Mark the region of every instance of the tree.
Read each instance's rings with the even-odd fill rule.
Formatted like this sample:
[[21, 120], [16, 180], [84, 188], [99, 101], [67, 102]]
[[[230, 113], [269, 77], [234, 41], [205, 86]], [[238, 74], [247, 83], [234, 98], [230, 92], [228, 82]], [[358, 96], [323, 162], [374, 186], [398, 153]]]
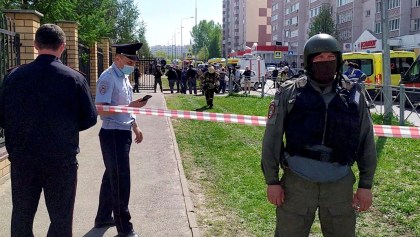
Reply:
[[337, 38], [336, 26], [336, 22], [335, 24], [330, 8], [331, 9], [329, 5], [327, 4], [322, 6], [319, 15], [315, 17], [310, 25], [309, 32], [309, 37], [311, 37], [319, 33], [324, 33], [329, 34]]
[[201, 20], [198, 25], [193, 27], [191, 34], [194, 42], [193, 47], [193, 52], [201, 51], [204, 46], [208, 52], [207, 58], [210, 54], [213, 57], [220, 57], [221, 53], [221, 50], [222, 28], [220, 24], [217, 24], [212, 20], [208, 22], [205, 20]]
[[118, 0], [5, 0], [1, 6], [5, 9], [23, 9], [36, 10], [44, 15], [41, 19], [41, 23], [54, 23], [60, 20], [67, 20], [79, 22], [79, 36], [82, 42], [88, 44], [99, 40], [103, 37], [108, 37], [113, 38], [113, 31], [116, 26], [116, 22], [119, 5]]
[[59, 20], [67, 20], [79, 22], [79, 38], [83, 43], [88, 44], [99, 40], [104, 37], [111, 38], [114, 43], [124, 43], [140, 41], [145, 45], [142, 48], [143, 54], [150, 55], [150, 49], [145, 37], [146, 27], [144, 23], [139, 21], [139, 11], [138, 6], [134, 4], [134, 0], [0, 0], [0, 9], [25, 9], [36, 10], [40, 12], [44, 15], [41, 19], [41, 23], [53, 23]]
[[202, 47], [199, 51], [197, 55], [197, 59], [204, 61], [208, 61], [206, 60], [209, 59], [209, 52], [208, 48], [204, 46], [205, 47]]
[[159, 58], [167, 58], [167, 53], [163, 51], [157, 51], [154, 55], [154, 57]]
[[147, 40], [146, 39], [146, 23], [143, 21], [141, 21], [139, 27], [138, 37], [138, 41], [142, 42], [143, 44], [142, 48], [139, 50], [139, 54], [144, 56], [146, 57], [150, 57], [152, 54], [150, 50], [150, 48]]
[[221, 24], [217, 24], [215, 28], [213, 28], [210, 34], [210, 38], [208, 48], [208, 53], [209, 53], [208, 57], [211, 58], [217, 58], [221, 57], [221, 49], [222, 33], [222, 29], [220, 25]]
[[119, 5], [119, 10], [117, 16], [117, 21], [116, 25], [114, 29], [115, 31], [114, 38], [116, 43], [129, 43], [134, 41], [139, 40], [138, 37], [140, 33], [141, 27], [138, 27], [138, 22], [139, 11], [133, 0], [122, 0]]

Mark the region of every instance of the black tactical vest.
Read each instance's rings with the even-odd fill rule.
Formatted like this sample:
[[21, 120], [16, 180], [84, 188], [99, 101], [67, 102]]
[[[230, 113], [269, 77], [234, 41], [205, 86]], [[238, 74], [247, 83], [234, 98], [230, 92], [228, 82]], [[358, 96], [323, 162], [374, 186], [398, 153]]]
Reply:
[[314, 145], [324, 145], [333, 149], [332, 156], [330, 162], [336, 162], [343, 165], [352, 165], [357, 158], [357, 154], [360, 132], [360, 121], [358, 108], [357, 104], [349, 102], [349, 98], [348, 93], [337, 93], [327, 106], [321, 95], [308, 83], [305, 87], [297, 88], [296, 100], [286, 120], [285, 128], [286, 144], [286, 151], [292, 154], [301, 154], [305, 147], [310, 147]]

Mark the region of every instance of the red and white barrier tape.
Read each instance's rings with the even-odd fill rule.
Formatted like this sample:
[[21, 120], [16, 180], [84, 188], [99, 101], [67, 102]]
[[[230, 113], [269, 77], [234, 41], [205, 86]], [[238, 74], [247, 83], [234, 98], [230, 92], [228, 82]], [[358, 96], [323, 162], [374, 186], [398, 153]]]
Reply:
[[[260, 116], [243, 115], [203, 112], [192, 111], [174, 110], [155, 109], [149, 108], [137, 108], [122, 106], [114, 106], [96, 105], [98, 111], [106, 111], [120, 113], [128, 113], [144, 115], [149, 115], [167, 117], [188, 119], [195, 120], [229, 123], [243, 124], [257, 126], [266, 126], [266, 117]], [[413, 138], [420, 139], [420, 127], [407, 127], [401, 126], [379, 125], [374, 125], [374, 132], [376, 136], [406, 138]]]

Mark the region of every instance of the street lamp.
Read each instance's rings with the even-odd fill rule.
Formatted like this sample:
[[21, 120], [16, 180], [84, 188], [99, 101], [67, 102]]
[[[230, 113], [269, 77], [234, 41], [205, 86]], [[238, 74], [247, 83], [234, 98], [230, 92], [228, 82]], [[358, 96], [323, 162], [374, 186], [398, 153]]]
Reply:
[[189, 17], [185, 18], [182, 18], [181, 21], [181, 58], [183, 54], [183, 44], [182, 31], [183, 27], [182, 24], [183, 20], [195, 18], [193, 17]]

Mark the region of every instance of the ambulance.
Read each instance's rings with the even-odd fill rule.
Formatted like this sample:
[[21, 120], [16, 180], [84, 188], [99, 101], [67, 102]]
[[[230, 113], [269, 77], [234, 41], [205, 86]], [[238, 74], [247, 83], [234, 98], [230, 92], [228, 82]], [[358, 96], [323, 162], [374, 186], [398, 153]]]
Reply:
[[[344, 62], [353, 62], [357, 63], [362, 71], [367, 75], [365, 82], [367, 84], [366, 89], [375, 89], [375, 85], [382, 85], [384, 80], [383, 81], [382, 54], [383, 53], [352, 52], [348, 53], [343, 53], [342, 57]], [[398, 86], [401, 79], [401, 75], [404, 75], [408, 70], [410, 66], [416, 58], [415, 52], [403, 51], [390, 51], [391, 84], [393, 86]], [[346, 63], [343, 63], [343, 72], [347, 70], [348, 67]]]
[[[411, 66], [401, 79], [400, 84], [401, 84], [407, 87], [409, 87], [405, 89], [407, 97], [408, 97], [412, 104], [416, 104], [420, 103], [420, 56]], [[408, 100], [407, 103], [405, 104], [409, 104]]]
[[241, 67], [239, 68], [245, 70], [246, 66], [247, 68], [248, 66], [251, 71], [255, 71], [258, 79], [258, 82], [260, 82], [264, 76], [265, 76], [267, 71], [265, 61], [264, 59], [257, 58], [250, 56], [248, 56], [248, 58], [246, 53], [242, 58], [240, 58], [238, 63], [237, 65]]

